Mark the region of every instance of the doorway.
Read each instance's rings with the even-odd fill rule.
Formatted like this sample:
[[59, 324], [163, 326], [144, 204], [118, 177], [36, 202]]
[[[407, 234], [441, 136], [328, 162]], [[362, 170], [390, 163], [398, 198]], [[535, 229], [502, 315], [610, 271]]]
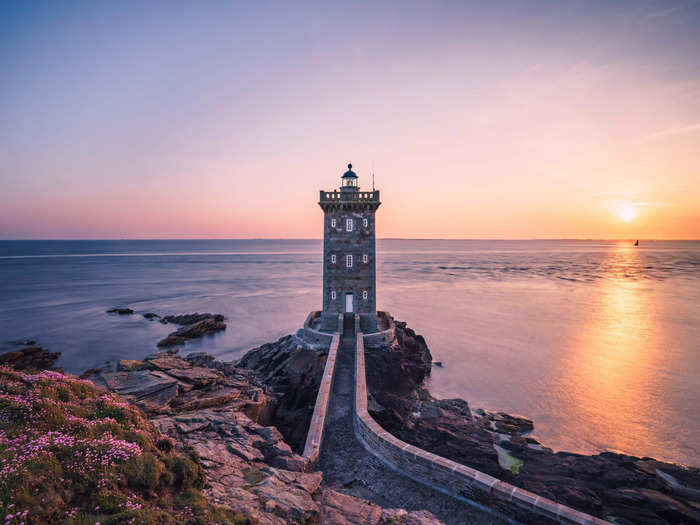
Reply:
[[353, 294], [349, 293], [344, 297], [346, 298], [345, 303], [345, 312], [348, 313], [352, 313], [353, 311]]

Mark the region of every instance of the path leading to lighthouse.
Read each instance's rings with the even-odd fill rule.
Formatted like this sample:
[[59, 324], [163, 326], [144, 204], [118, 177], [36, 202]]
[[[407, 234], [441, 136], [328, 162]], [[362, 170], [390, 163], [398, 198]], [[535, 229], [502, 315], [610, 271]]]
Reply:
[[346, 315], [336, 365], [335, 376], [327, 414], [322, 447], [318, 467], [323, 472], [325, 485], [344, 493], [369, 500], [386, 508], [403, 508], [409, 510], [428, 510], [447, 524], [504, 524], [503, 520], [419, 483], [392, 470], [376, 457], [368, 452], [355, 436], [353, 425], [355, 340], [354, 316]]

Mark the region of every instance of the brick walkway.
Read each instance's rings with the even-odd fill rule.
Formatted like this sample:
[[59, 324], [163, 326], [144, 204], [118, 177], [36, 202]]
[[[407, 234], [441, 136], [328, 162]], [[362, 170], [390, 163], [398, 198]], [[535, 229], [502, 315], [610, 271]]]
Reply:
[[341, 492], [366, 499], [386, 508], [404, 508], [408, 510], [428, 510], [447, 524], [504, 524], [503, 520], [414, 481], [392, 470], [365, 449], [355, 436], [353, 426], [355, 338], [353, 316], [346, 316], [343, 334], [336, 363], [335, 377], [326, 419], [322, 448], [318, 467], [324, 474], [324, 484]]

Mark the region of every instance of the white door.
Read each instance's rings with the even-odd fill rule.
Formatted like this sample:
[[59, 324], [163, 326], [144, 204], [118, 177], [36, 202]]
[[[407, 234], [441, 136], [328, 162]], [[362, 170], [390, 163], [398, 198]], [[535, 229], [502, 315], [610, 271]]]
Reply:
[[353, 294], [346, 294], [346, 301], [345, 312], [348, 313], [352, 313], [353, 311]]

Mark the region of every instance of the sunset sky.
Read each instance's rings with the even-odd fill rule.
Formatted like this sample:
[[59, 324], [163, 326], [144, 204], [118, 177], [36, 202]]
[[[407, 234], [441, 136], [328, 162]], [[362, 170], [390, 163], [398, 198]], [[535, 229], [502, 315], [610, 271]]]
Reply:
[[0, 238], [319, 238], [323, 232], [317, 190], [335, 188], [348, 161], [354, 164], [362, 187], [370, 189], [372, 165], [383, 202], [377, 216], [379, 237], [452, 238], [700, 238], [700, 1], [595, 2], [585, 1], [500, 2], [493, 8], [474, 2], [239, 3], [235, 2], [2, 2], [0, 18]]

